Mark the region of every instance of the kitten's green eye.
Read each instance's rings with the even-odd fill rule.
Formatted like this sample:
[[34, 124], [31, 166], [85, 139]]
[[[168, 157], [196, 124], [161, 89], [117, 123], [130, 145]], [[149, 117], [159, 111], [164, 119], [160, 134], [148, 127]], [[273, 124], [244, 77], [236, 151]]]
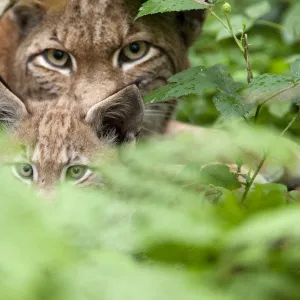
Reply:
[[66, 52], [61, 50], [55, 49], [49, 49], [44, 52], [44, 56], [47, 62], [52, 65], [59, 68], [64, 68], [68, 67], [71, 61], [70, 55]]
[[68, 168], [66, 174], [66, 179], [72, 181], [80, 180], [86, 173], [88, 169], [86, 166], [76, 165]]
[[123, 49], [121, 53], [121, 57], [126, 62], [130, 61], [134, 61], [140, 59], [146, 55], [148, 53], [150, 46], [149, 44], [143, 41], [138, 41], [130, 44]]
[[25, 164], [19, 164], [15, 166], [16, 172], [17, 170], [18, 175], [25, 179], [32, 179], [33, 177], [33, 169], [31, 165], [29, 164], [23, 163]]

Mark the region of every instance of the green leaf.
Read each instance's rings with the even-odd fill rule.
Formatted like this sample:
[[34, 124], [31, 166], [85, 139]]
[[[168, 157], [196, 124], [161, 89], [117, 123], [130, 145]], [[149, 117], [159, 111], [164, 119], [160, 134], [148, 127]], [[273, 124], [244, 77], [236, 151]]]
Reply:
[[250, 104], [243, 104], [243, 99], [240, 95], [236, 94], [232, 95], [221, 92], [222, 93], [219, 93], [213, 97], [213, 102], [215, 105], [218, 111], [222, 114], [224, 118], [229, 119], [235, 117], [242, 117], [251, 112], [254, 107], [254, 105]]
[[290, 101], [279, 101], [277, 102], [271, 103], [268, 107], [270, 113], [274, 116], [279, 118], [283, 118], [290, 110], [292, 106], [292, 102]]
[[292, 64], [291, 63], [290, 70], [292, 75], [295, 79], [296, 81], [300, 80], [300, 59], [295, 60]]
[[240, 90], [244, 87], [244, 84], [243, 84], [239, 82], [235, 82], [229, 74], [228, 69], [227, 67], [219, 64], [217, 64], [207, 69], [207, 75], [213, 82], [218, 90], [228, 94], [232, 94]]
[[162, 87], [152, 92], [146, 96], [145, 101], [148, 102], [153, 102], [166, 100], [172, 98], [177, 98], [186, 95], [199, 93], [201, 91], [207, 89], [214, 89], [215, 87], [214, 83], [208, 73], [206, 68], [201, 66], [192, 68], [179, 73], [173, 76], [168, 80], [171, 84]]
[[294, 86], [294, 81], [292, 77], [282, 75], [272, 74], [264, 74], [254, 78], [252, 82], [250, 83], [248, 91], [248, 99], [250, 102], [259, 103], [263, 102], [274, 95], [274, 96], [278, 93]]
[[146, 15], [160, 13], [175, 11], [193, 10], [200, 9], [204, 9], [208, 7], [207, 5], [201, 4], [191, 0], [163, 0], [165, 1], [157, 0], [148, 0], [140, 9], [137, 18], [139, 18]]
[[236, 93], [243, 88], [244, 84], [234, 81], [228, 73], [227, 67], [218, 64], [207, 69], [202, 66], [192, 68], [179, 73], [173, 76], [168, 81], [172, 83], [162, 87], [148, 94], [145, 99], [146, 102], [153, 102], [166, 100], [172, 98], [176, 98], [191, 94], [196, 94], [208, 89], [216, 89], [220, 92], [214, 96], [213, 101], [217, 108], [226, 118], [237, 117], [242, 117], [251, 111], [253, 107], [249, 104], [245, 104], [243, 98]]
[[286, 30], [282, 31], [283, 37], [286, 43], [292, 44], [300, 40], [300, 26], [299, 22], [300, 8], [300, 4], [297, 0], [294, 5], [291, 5], [284, 17], [283, 25], [285, 29]]
[[228, 166], [220, 164], [211, 164], [206, 166], [201, 170], [200, 175], [200, 183], [205, 184], [210, 184], [218, 187], [222, 187], [231, 190], [237, 189], [241, 187], [241, 185], [236, 176], [236, 175], [231, 172]]
[[287, 190], [286, 186], [278, 184], [265, 184], [263, 185], [256, 185], [249, 195], [247, 199], [247, 206], [250, 212], [260, 211], [272, 208], [277, 208], [278, 206], [282, 206], [286, 204], [287, 200], [286, 198]]
[[263, 2], [255, 3], [255, 4], [251, 6], [246, 8], [245, 12], [247, 16], [253, 19], [257, 19], [263, 16], [269, 12], [270, 12], [272, 8], [269, 2], [267, 1], [261, 1]]

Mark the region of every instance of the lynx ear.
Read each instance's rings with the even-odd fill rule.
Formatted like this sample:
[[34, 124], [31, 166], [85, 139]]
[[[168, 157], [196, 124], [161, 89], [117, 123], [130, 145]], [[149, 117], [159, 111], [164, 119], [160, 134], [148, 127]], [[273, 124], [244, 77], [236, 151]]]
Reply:
[[106, 99], [94, 105], [88, 112], [86, 116], [85, 121], [93, 127], [99, 138], [114, 135], [117, 143], [133, 141], [140, 131], [142, 126], [144, 108], [143, 101], [137, 86], [131, 85]]
[[42, 21], [42, 20], [44, 13], [43, 7], [37, 1], [33, 1], [19, 0], [20, 1], [15, 1], [16, 3], [9, 9], [9, 13], [12, 19], [15, 23], [20, 32], [21, 36], [23, 36], [27, 34]]
[[144, 114], [143, 127], [141, 133], [141, 137], [144, 138], [152, 135], [159, 134], [163, 134], [166, 128], [168, 123], [174, 116], [176, 111], [177, 103], [177, 99], [171, 99], [163, 102], [151, 103], [145, 104], [145, 110]]
[[10, 0], [10, 1], [4, 12], [8, 10], [12, 18], [16, 24], [22, 35], [26, 35], [28, 32], [39, 24], [40, 24], [46, 11], [51, 10], [58, 9], [64, 6], [66, 1], [64, 0]]
[[13, 94], [6, 85], [0, 77], [0, 124], [9, 129], [13, 129], [17, 127], [20, 122], [28, 115], [28, 113], [25, 106], [22, 101]]
[[202, 26], [204, 22], [206, 14], [206, 10], [193, 10], [189, 11], [179, 12], [177, 15], [179, 33], [180, 31], [185, 45], [188, 47], [192, 44], [200, 32], [201, 32]]

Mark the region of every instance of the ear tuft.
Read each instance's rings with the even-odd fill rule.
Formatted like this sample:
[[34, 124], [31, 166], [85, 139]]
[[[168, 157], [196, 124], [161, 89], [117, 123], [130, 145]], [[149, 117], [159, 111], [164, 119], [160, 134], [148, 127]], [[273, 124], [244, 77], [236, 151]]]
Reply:
[[22, 101], [13, 94], [1, 78], [0, 79], [0, 124], [6, 128], [8, 129], [12, 129], [16, 128], [21, 121], [28, 115], [28, 113], [25, 106]]
[[134, 140], [140, 132], [142, 126], [143, 116], [143, 101], [139, 91], [136, 85], [131, 85], [106, 99], [96, 104], [91, 108], [89, 110], [86, 116], [85, 121], [92, 126], [100, 139], [113, 136], [115, 137], [115, 141], [119, 144], [132, 141]]

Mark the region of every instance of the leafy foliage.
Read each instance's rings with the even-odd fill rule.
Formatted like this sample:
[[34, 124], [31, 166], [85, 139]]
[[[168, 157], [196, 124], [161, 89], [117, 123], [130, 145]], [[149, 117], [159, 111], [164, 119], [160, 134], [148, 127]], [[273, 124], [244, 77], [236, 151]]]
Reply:
[[[2, 163], [8, 158], [14, 157], [19, 150], [4, 137], [0, 139], [0, 171], [1, 191], [0, 200], [2, 245], [0, 249], [0, 299], [21, 299], [25, 300], [46, 299], [64, 300], [123, 299], [178, 299], [249, 300], [298, 299], [300, 294], [299, 279], [300, 258], [299, 191], [290, 192], [284, 184], [274, 183], [263, 184], [251, 183], [260, 163], [264, 163], [261, 172], [268, 178], [277, 181], [284, 171], [294, 171], [299, 161], [299, 146], [297, 142], [285, 137], [284, 132], [298, 133], [299, 122], [295, 121], [294, 105], [299, 103], [297, 88], [300, 81], [300, 65], [296, 44], [299, 39], [296, 16], [300, 6], [296, 0], [286, 3], [281, 1], [231, 0], [231, 33], [213, 15], [209, 16], [202, 36], [189, 53], [194, 67], [171, 77], [168, 85], [153, 92], [147, 97], [147, 101], [161, 101], [168, 98], [189, 97], [181, 102], [179, 118], [197, 124], [214, 125], [224, 129], [179, 136], [174, 140], [154, 141], [140, 145], [135, 151], [126, 149], [120, 151], [120, 161], [110, 161], [95, 167], [108, 184], [103, 190], [81, 190], [62, 185], [51, 202], [46, 202], [12, 178], [10, 170]], [[203, 1], [147, 0], [138, 16], [188, 9], [206, 8], [218, 15], [224, 23], [227, 19], [222, 13], [223, 1], [209, 1], [213, 6], [206, 6]], [[246, 81], [245, 57], [237, 46], [232, 34], [244, 37], [248, 32], [250, 60], [254, 77], [250, 85]], [[232, 163], [229, 168], [224, 162]]]
[[[146, 299], [198, 299], [200, 294], [207, 299], [239, 299], [242, 294], [245, 299], [273, 299], [276, 293], [276, 299], [297, 299], [300, 291], [297, 281], [299, 258], [298, 246], [299, 232], [297, 219], [300, 215], [299, 207], [289, 200], [289, 195], [282, 185], [258, 185], [250, 193], [245, 206], [240, 206], [240, 186], [234, 173], [222, 165], [207, 165], [199, 174], [197, 166], [201, 167], [202, 159], [198, 154], [200, 148], [206, 162], [221, 153], [231, 155], [232, 140], [221, 134], [215, 142], [224, 145], [223, 149], [215, 148], [218, 153], [212, 153], [209, 147], [199, 146], [207, 139], [182, 136], [175, 140], [154, 142], [142, 146], [135, 151], [123, 149], [120, 161], [99, 166], [101, 174], [111, 184], [104, 190], [78, 190], [65, 186], [60, 188], [51, 203], [46, 203], [29, 190], [24, 190], [20, 183], [14, 182], [8, 169], [2, 167], [0, 177], [2, 183], [0, 205], [2, 213], [0, 230], [3, 242], [0, 252], [0, 265], [5, 278], [0, 285], [0, 296], [4, 299], [39, 299], [43, 297], [50, 299], [140, 299], [141, 295]], [[255, 148], [272, 145], [271, 140], [277, 136], [266, 132], [259, 140], [256, 133], [246, 128], [243, 134], [250, 141], [256, 140]], [[170, 171], [169, 167], [178, 162], [178, 157], [182, 157], [179, 172]], [[250, 277], [253, 283], [251, 295], [246, 292]], [[279, 147], [283, 151], [290, 147], [282, 142]], [[195, 150], [187, 154], [186, 148]], [[210, 187], [202, 186], [209, 181]], [[290, 203], [291, 207], [286, 207], [286, 203]], [[238, 150], [236, 154], [244, 153]]]

